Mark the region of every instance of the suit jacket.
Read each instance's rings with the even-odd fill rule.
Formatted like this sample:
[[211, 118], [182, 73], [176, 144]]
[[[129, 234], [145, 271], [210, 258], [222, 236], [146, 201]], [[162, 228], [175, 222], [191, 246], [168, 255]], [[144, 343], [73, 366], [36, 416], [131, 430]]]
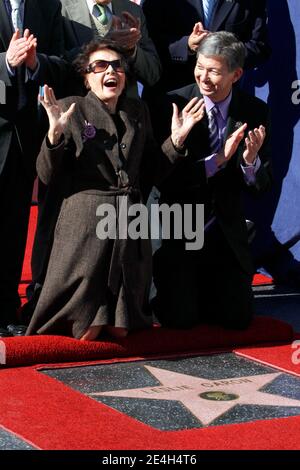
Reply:
[[[260, 193], [269, 189], [271, 184], [271, 170], [270, 159], [271, 155], [270, 142], [270, 127], [269, 108], [263, 101], [234, 88], [231, 102], [229, 108], [225, 138], [243, 123], [247, 122], [249, 131], [262, 124], [266, 127], [266, 137], [264, 143], [259, 152], [259, 156], [262, 163], [256, 175], [255, 185], [247, 186], [241, 169], [242, 155], [244, 148], [244, 141], [241, 142], [236, 152], [224, 168], [218, 171], [214, 176], [206, 178], [204, 158], [210, 154], [209, 143], [208, 121], [205, 117], [193, 128], [186, 141], [187, 157], [181, 160], [179, 164], [159, 188], [161, 192], [161, 202], [174, 203], [203, 203], [208, 216], [213, 211], [225, 237], [244, 269], [248, 272], [252, 272], [252, 263], [248, 248], [246, 226], [241, 205], [241, 193], [243, 189], [250, 191], [255, 197]], [[157, 119], [156, 124], [160, 130], [162, 141], [167, 133], [167, 129], [170, 123], [171, 103], [175, 101], [181, 110], [193, 97], [201, 97], [198, 86], [194, 84], [172, 92], [168, 93], [168, 103], [164, 108], [170, 110], [162, 121]]]
[[27, 80], [22, 91], [27, 96], [23, 108], [18, 109], [18, 99], [19, 87], [16, 75], [12, 76], [8, 73], [5, 60], [6, 54], [13, 32], [12, 26], [3, 1], [0, 2], [0, 78], [5, 94], [4, 104], [0, 104], [0, 175], [4, 166], [11, 143], [12, 136], [18, 134], [18, 141], [22, 148], [22, 152], [26, 157], [26, 167], [30, 167], [30, 172], [34, 171], [34, 157], [38, 152], [37, 127], [37, 97], [39, 84], [47, 83], [51, 84], [59, 67], [59, 59], [57, 59], [57, 69], [54, 65], [56, 60], [53, 56], [52, 66], [47, 56], [53, 54], [59, 55], [63, 50], [62, 20], [59, 0], [54, 0], [26, 0], [24, 15], [24, 29], [28, 28], [38, 39], [37, 49], [40, 66], [39, 71], [35, 80]]
[[[143, 9], [147, 22], [149, 33], [153, 40], [163, 66], [163, 74], [160, 85], [163, 90], [172, 90], [193, 82], [194, 78], [195, 55], [189, 54], [187, 44], [188, 38], [191, 33], [196, 22], [204, 22], [204, 17], [202, 5], [202, 0], [144, 0]], [[224, 30], [234, 33], [245, 45], [247, 54], [245, 68], [255, 67], [269, 58], [270, 50], [267, 37], [266, 14], [266, 0], [216, 0], [217, 4], [211, 19], [209, 30], [214, 32]]]
[[[119, 17], [123, 11], [127, 11], [135, 17], [139, 18], [141, 22], [141, 27], [142, 37], [138, 45], [136, 57], [131, 63], [132, 71], [136, 80], [140, 81], [143, 85], [151, 86], [157, 82], [160, 76], [161, 68], [160, 62], [154, 45], [148, 34], [145, 18], [141, 8], [137, 5], [128, 0], [112, 0], [113, 13]], [[89, 11], [85, 0], [61, 0], [62, 8], [62, 13], [64, 17], [64, 29], [65, 49], [70, 52], [68, 55], [72, 60], [78, 52], [80, 47], [93, 39], [93, 33]], [[129, 89], [127, 94], [133, 97], [137, 97], [137, 88], [136, 81], [132, 80], [129, 84]]]

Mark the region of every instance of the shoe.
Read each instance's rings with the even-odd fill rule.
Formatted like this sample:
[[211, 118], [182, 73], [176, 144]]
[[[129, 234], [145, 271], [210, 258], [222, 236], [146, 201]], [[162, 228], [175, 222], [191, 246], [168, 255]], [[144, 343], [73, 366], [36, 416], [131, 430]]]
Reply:
[[10, 337], [13, 335], [5, 328], [0, 328], [0, 337]]
[[27, 326], [23, 325], [8, 324], [7, 329], [8, 333], [12, 336], [24, 336], [26, 332], [27, 328]]
[[31, 299], [20, 308], [18, 316], [20, 322], [24, 325], [29, 325], [31, 319], [37, 303], [38, 299], [38, 297], [34, 298], [34, 297]]

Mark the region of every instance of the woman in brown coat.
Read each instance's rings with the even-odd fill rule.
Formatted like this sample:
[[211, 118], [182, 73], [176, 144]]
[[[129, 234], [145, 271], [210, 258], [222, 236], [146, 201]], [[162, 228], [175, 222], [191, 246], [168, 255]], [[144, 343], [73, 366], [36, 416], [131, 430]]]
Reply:
[[[54, 240], [45, 282], [36, 308], [26, 334], [56, 334], [69, 335], [86, 340], [95, 340], [103, 329], [114, 336], [125, 336], [130, 329], [151, 326], [152, 319], [148, 304], [148, 297], [151, 278], [151, 247], [149, 239], [134, 239], [120, 234], [124, 229], [124, 208], [136, 203], [142, 203], [151, 186], [170, 171], [175, 161], [185, 156], [180, 149], [190, 130], [204, 116], [203, 103], [197, 99], [190, 102], [179, 116], [175, 104], [170, 137], [159, 150], [154, 141], [147, 108], [142, 101], [125, 98], [122, 94], [125, 87], [126, 73], [125, 57], [117, 46], [107, 41], [89, 43], [78, 59], [77, 65], [85, 80], [89, 93], [84, 97], [70, 97], [57, 102], [52, 89], [45, 86], [44, 97], [39, 98], [49, 117], [49, 129], [37, 161], [38, 175], [44, 184], [54, 183], [63, 187], [64, 197], [54, 233]], [[114, 212], [117, 216], [115, 221], [108, 217]]]

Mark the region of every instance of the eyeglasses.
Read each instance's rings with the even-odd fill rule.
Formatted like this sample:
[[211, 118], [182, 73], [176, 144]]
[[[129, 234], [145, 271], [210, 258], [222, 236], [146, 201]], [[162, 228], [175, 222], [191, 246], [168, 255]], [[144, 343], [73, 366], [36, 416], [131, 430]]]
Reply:
[[111, 61], [103, 60], [97, 60], [89, 64], [86, 69], [86, 73], [98, 73], [105, 72], [110, 65], [116, 72], [124, 72], [124, 65], [122, 61], [123, 60], [118, 59], [116, 60]]

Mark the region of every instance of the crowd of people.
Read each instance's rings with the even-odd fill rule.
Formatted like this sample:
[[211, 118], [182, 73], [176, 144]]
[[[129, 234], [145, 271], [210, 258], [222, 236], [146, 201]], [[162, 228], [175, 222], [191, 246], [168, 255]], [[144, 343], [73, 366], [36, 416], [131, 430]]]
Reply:
[[[217, 0], [144, 0], [140, 6], [129, 0], [46, 0], [38, 3], [33, 0], [2, 0], [0, 4], [0, 80], [5, 86], [5, 99], [0, 99], [0, 203], [3, 221], [0, 240], [0, 337], [13, 334], [13, 327], [27, 320], [27, 334], [62, 334], [85, 340], [95, 340], [104, 333], [119, 337], [134, 329], [152, 326], [154, 316], [163, 327], [188, 328], [202, 322], [219, 324], [232, 329], [247, 329], [253, 316], [253, 297], [251, 287], [253, 272], [246, 223], [241, 204], [241, 194], [244, 190], [257, 195], [271, 186], [270, 120], [268, 105], [242, 91], [243, 68], [252, 68], [267, 60], [270, 54], [267, 33], [266, 2], [261, 0], [232, 2]], [[191, 208], [192, 213], [204, 206], [204, 246], [187, 250], [186, 235], [178, 236], [178, 227], [171, 223], [169, 233], [152, 258], [150, 237], [142, 235], [145, 218], [138, 218], [139, 236], [124, 236], [124, 206], [126, 226], [132, 222], [133, 210], [145, 205], [153, 185], [160, 190], [160, 202], [164, 207]], [[18, 292], [25, 247], [33, 184], [37, 173], [39, 180], [39, 217], [32, 257], [32, 284], [28, 292], [29, 302], [21, 311]], [[106, 216], [111, 209], [118, 215], [112, 226]], [[156, 290], [156, 297], [149, 301], [152, 274]], [[143, 87], [142, 98], [137, 91]]]

